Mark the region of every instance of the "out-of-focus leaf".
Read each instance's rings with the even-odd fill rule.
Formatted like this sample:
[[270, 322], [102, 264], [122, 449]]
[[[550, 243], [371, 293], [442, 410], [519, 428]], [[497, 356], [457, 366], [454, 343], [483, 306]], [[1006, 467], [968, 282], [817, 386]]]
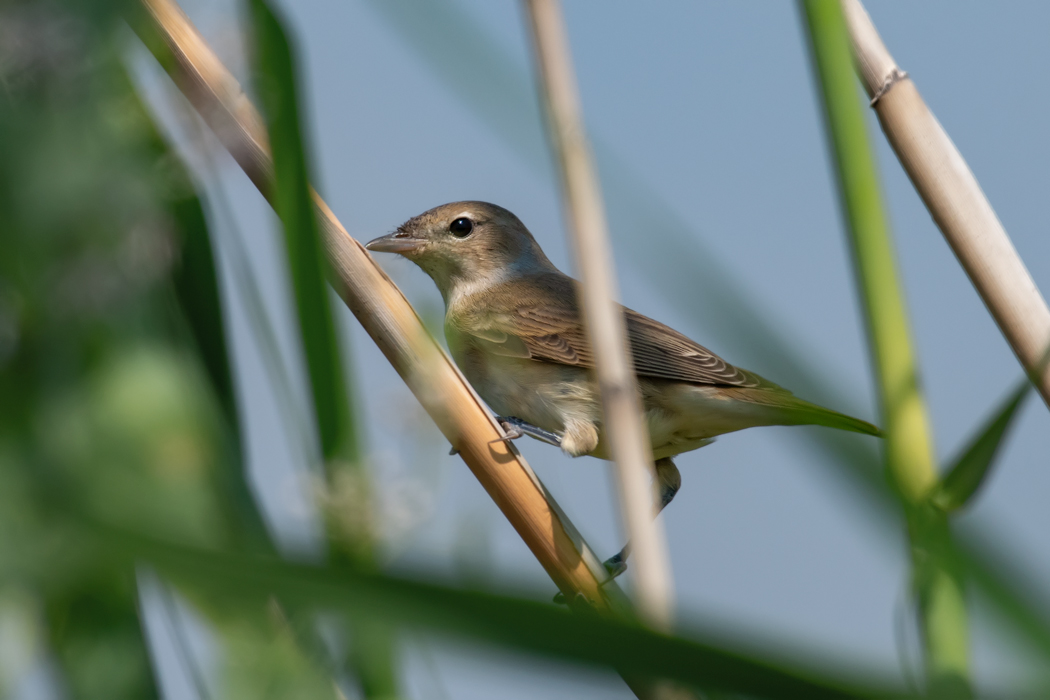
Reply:
[[1045, 657], [1050, 658], [1050, 620], [1047, 615], [1046, 591], [1037, 585], [1038, 577], [1015, 557], [1010, 556], [996, 543], [986, 541], [978, 532], [965, 541], [955, 543], [956, 548], [954, 553], [971, 581], [977, 584], [979, 592], [994, 604], [996, 611], [1037, 650]]
[[43, 405], [37, 418], [41, 457], [51, 465], [81, 506], [96, 517], [157, 536], [204, 545], [225, 543], [228, 533], [213, 478], [223, 458], [216, 411], [199, 368], [187, 357], [157, 342], [143, 342], [114, 350], [82, 384], [74, 384]]
[[[178, 306], [224, 413], [228, 448], [220, 460], [216, 483], [221, 493], [224, 519], [236, 535], [237, 549], [272, 555], [276, 552], [247, 482], [240, 439], [237, 402], [229, 360], [225, 327], [211, 237], [203, 210], [187, 171], [154, 129], [149, 143], [155, 153], [161, 178], [168, 187], [163, 188], [179, 253], [171, 272]], [[269, 694], [282, 697], [336, 698], [332, 684], [330, 655], [318, 637], [315, 626], [304, 623], [294, 630], [285, 615], [295, 618], [295, 611], [273, 605], [235, 616], [216, 606], [202, 608], [210, 624], [222, 640], [220, 697], [255, 698]], [[184, 668], [190, 669], [201, 699], [208, 696], [208, 685], [189, 646], [181, 613], [167, 584], [157, 581]], [[275, 342], [272, 333], [260, 342]], [[290, 406], [286, 416], [295, 414]]]
[[[326, 268], [311, 189], [306, 149], [302, 138], [295, 64], [289, 38], [266, 0], [249, 0], [256, 54], [257, 90], [268, 126], [275, 176], [274, 206], [283, 223], [287, 251], [318, 426], [332, 503], [325, 506], [329, 534], [342, 555], [347, 553], [361, 561], [372, 561], [369, 527], [371, 515], [356, 424], [351, 412], [328, 295]], [[354, 644], [370, 645], [369, 654], [351, 652], [350, 659], [365, 697], [392, 697], [398, 693], [393, 650], [387, 630], [377, 629], [365, 639], [368, 628], [357, 626], [354, 630]], [[341, 532], [340, 524], [355, 523], [354, 532]]]
[[968, 504], [989, 475], [999, 449], [1017, 411], [1028, 394], [1032, 382], [1026, 380], [1010, 395], [995, 415], [971, 441], [960, 457], [956, 459], [930, 496], [930, 504], [946, 512], [952, 512]]
[[[0, 576], [38, 594], [47, 624], [46, 645], [60, 684], [70, 697], [127, 700], [158, 696], [136, 610], [135, 582], [126, 563], [109, 568], [56, 534], [51, 524], [69, 509], [84, 508], [157, 533], [211, 543], [214, 532], [202, 533], [215, 522], [207, 499], [188, 494], [186, 481], [207, 479], [213, 437], [205, 423], [214, 416], [213, 403], [195, 404], [194, 369], [170, 360], [174, 352], [155, 365], [114, 366], [148, 344], [160, 345], [170, 307], [167, 292], [173, 247], [160, 179], [122, 70], [112, 3], [49, 2], [0, 4], [0, 318], [0, 490], [4, 502], [0, 508]], [[67, 554], [22, 577], [8, 569], [7, 560], [17, 552], [38, 554], [60, 548]], [[156, 497], [164, 482], [177, 486], [163, 500]], [[145, 394], [160, 377], [159, 396]]]
[[[179, 259], [171, 271], [180, 306], [200, 351], [200, 355], [231, 429], [236, 432], [239, 426], [239, 415], [229, 362], [228, 347], [218, 287], [215, 262], [206, 220], [200, 202], [196, 196], [191, 193], [172, 201], [171, 209], [175, 218], [180, 246]], [[178, 168], [178, 172], [172, 174], [172, 178], [185, 179], [180, 166], [170, 165], [172, 169]], [[172, 153], [164, 159], [170, 164], [175, 158]]]
[[169, 178], [186, 184], [170, 204], [176, 236], [180, 245], [179, 258], [172, 270], [172, 280], [182, 315], [186, 320], [224, 415], [230, 451], [229, 458], [221, 461], [219, 480], [230, 514], [231, 525], [240, 532], [243, 542], [269, 550], [272, 546], [269, 535], [248, 484], [243, 445], [240, 435], [240, 417], [234, 385], [211, 237], [200, 201], [191, 189], [188, 176], [174, 154], [156, 136], [155, 141], [159, 150], [164, 154], [161, 160], [170, 169]]
[[216, 238], [231, 269], [233, 280], [239, 291], [254, 338], [275, 391], [279, 409], [287, 427], [297, 435], [299, 451], [305, 461], [312, 452], [312, 427], [306, 424], [306, 411], [292, 387], [292, 381], [287, 370], [289, 366], [281, 350], [273, 324], [265, 306], [259, 282], [250, 264], [246, 246], [222, 184], [221, 178], [208, 157], [207, 164], [211, 173], [210, 202], [221, 217], [230, 234]]
[[67, 683], [73, 688], [76, 698], [140, 698], [157, 696], [137, 611], [134, 579], [129, 567], [122, 570], [101, 570], [75, 587], [65, 587], [49, 594], [46, 610], [50, 631], [50, 642], [57, 655]]
[[273, 197], [274, 206], [283, 223], [287, 254], [295, 296], [299, 323], [323, 454], [326, 460], [347, 459], [355, 462], [359, 458], [357, 440], [353, 427], [326, 281], [326, 269], [311, 193], [306, 152], [303, 145], [299, 115], [299, 101], [292, 54], [288, 40], [279, 22], [264, 0], [250, 0], [257, 69], [257, 90], [268, 126], [274, 166], [276, 187]]
[[179, 261], [172, 270], [172, 277], [179, 305], [187, 321], [224, 415], [230, 449], [229, 459], [222, 461], [222, 468], [218, 476], [226, 504], [231, 510], [231, 523], [241, 534], [244, 541], [270, 550], [272, 545], [260, 512], [249, 487], [240, 430], [240, 415], [229, 362], [229, 354], [210, 235], [199, 199], [192, 193], [173, 201], [171, 207], [177, 235], [181, 244]]
[[[118, 70], [111, 80], [126, 98], [121, 105], [125, 119], [137, 125], [135, 142], [143, 158], [153, 163], [151, 175], [157, 207], [163, 210], [172, 249], [170, 275], [180, 314], [157, 314], [159, 320], [167, 320], [174, 331], [165, 340], [181, 346], [189, 340], [209, 380], [223, 418], [214, 435], [217, 451], [211, 483], [196, 483], [193, 487], [207, 492], [212, 485], [218, 486], [221, 495], [215, 507], [223, 511], [223, 528], [234, 532], [240, 545], [272, 552], [272, 543], [247, 481], [240, 435], [240, 420], [232, 372], [213, 250], [206, 219], [191, 178], [175, 152], [164, 141], [124, 70]], [[214, 417], [202, 407], [193, 412]], [[193, 381], [181, 381], [184, 387], [194, 386]]]
[[[294, 629], [286, 607], [271, 600], [256, 599], [253, 607], [227, 606], [211, 606], [208, 617], [223, 640], [222, 670], [217, 698], [230, 698], [236, 700], [253, 700], [257, 698], [305, 698], [321, 700], [337, 700], [340, 696], [333, 684], [333, 670], [328, 651], [317, 637], [316, 627], [303, 625], [307, 629]], [[189, 589], [197, 598], [202, 599], [197, 590]]]
[[100, 528], [94, 530], [109, 551], [145, 559], [188, 588], [212, 595], [230, 605], [254, 605], [274, 594], [305, 607], [343, 610], [356, 619], [390, 621], [463, 635], [569, 660], [607, 665], [633, 675], [666, 678], [690, 684], [770, 698], [906, 697], [889, 684], [858, 677], [845, 668], [818, 671], [790, 668], [785, 664], [765, 660], [754, 654], [735, 651], [717, 640], [700, 642], [653, 632], [627, 620], [575, 614], [554, 606], [495, 594], [463, 590], [365, 571], [357, 567], [338, 565], [323, 567], [291, 564], [275, 559], [249, 558], [233, 553], [214, 553], [186, 548]]

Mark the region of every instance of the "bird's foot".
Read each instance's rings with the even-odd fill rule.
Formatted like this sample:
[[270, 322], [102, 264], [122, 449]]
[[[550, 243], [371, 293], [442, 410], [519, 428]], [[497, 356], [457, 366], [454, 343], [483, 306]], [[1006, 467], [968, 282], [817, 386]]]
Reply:
[[[626, 548], [604, 562], [603, 566], [609, 576], [601, 584], [603, 586], [613, 581], [627, 569], [627, 548]], [[559, 591], [553, 598], [554, 603], [560, 605], [567, 605], [568, 602], [565, 594]]]
[[497, 419], [504, 430], [506, 434], [503, 436], [490, 441], [488, 444], [493, 444], [499, 442], [508, 442], [522, 437], [525, 433], [518, 427], [507, 420], [497, 417]]
[[[489, 442], [491, 444], [498, 442], [508, 442], [526, 435], [555, 446], [561, 448], [562, 437], [556, 433], [540, 428], [514, 416], [505, 417], [496, 415], [496, 419], [507, 434]], [[448, 455], [453, 456], [459, 454], [459, 449], [453, 445]]]
[[561, 437], [556, 433], [540, 428], [514, 416], [507, 417], [497, 416], [496, 419], [506, 431], [507, 435], [491, 442], [514, 440], [525, 435], [558, 447], [561, 447]]
[[627, 570], [626, 553], [622, 551], [606, 560], [603, 565], [609, 576], [606, 583], [610, 582]]

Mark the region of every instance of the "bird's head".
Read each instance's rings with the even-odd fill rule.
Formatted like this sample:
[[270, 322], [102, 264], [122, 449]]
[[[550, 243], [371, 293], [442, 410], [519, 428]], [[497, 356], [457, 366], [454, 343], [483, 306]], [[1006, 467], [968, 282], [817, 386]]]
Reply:
[[525, 275], [554, 269], [529, 231], [513, 213], [496, 205], [473, 200], [442, 205], [409, 219], [392, 233], [369, 242], [366, 246], [369, 251], [397, 253], [412, 261], [432, 277], [447, 302], [460, 284], [479, 288], [516, 275]]

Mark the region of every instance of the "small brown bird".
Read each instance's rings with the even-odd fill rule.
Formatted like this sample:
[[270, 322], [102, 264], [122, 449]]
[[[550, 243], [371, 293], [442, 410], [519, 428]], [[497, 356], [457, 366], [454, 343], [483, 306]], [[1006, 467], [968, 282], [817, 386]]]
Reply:
[[[434, 280], [446, 303], [445, 332], [450, 351], [465, 376], [515, 437], [525, 434], [556, 444], [573, 457], [584, 455], [608, 458], [598, 388], [593, 375], [594, 359], [582, 323], [575, 281], [556, 268], [547, 258], [529, 231], [513, 213], [491, 203], [468, 201], [441, 205], [409, 220], [392, 233], [367, 243], [368, 250], [397, 253], [413, 261]], [[670, 457], [708, 444], [717, 435], [757, 426], [813, 424], [879, 436], [876, 426], [796, 398], [788, 391], [753, 373], [730, 365], [710, 351], [671, 328], [624, 307], [629, 342], [643, 400], [644, 411], [661, 489], [659, 510], [675, 497], [681, 478]], [[626, 549], [607, 563], [616, 574], [623, 569]]]

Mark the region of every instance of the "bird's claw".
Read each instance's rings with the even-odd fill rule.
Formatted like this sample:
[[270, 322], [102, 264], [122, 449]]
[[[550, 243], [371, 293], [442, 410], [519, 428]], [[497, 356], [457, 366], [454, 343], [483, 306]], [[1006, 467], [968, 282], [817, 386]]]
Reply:
[[[624, 550], [622, 550], [602, 563], [603, 567], [607, 573], [607, 578], [598, 585], [604, 586], [612, 582], [627, 569], [626, 556]], [[553, 602], [558, 605], [568, 605], [568, 600], [566, 595], [560, 591], [553, 596]]]
[[[487, 444], [493, 444], [499, 442], [508, 442], [527, 435], [543, 442], [559, 447], [561, 446], [561, 437], [556, 433], [535, 426], [519, 418], [512, 416], [508, 417], [496, 416], [496, 420], [504, 430], [506, 434], [491, 441]], [[459, 454], [459, 448], [452, 446], [449, 453], [450, 457]]]
[[603, 583], [609, 583], [624, 572], [627, 568], [626, 560], [622, 551], [603, 562], [603, 566], [608, 574], [609, 578]]
[[497, 416], [497, 420], [503, 428], [506, 433], [504, 436], [492, 440], [487, 444], [493, 444], [499, 442], [509, 443], [510, 441], [515, 440], [525, 435], [525, 434], [517, 425], [510, 422], [511, 421]]
[[573, 608], [577, 608], [583, 605], [589, 605], [593, 607], [593, 602], [588, 599], [584, 594], [578, 591], [571, 594], [572, 598], [571, 603], [568, 595], [560, 591], [553, 596], [553, 602], [558, 605], [565, 605]]
[[505, 417], [497, 415], [496, 419], [504, 428], [509, 434], [500, 440], [516, 439], [525, 435], [557, 447], [561, 447], [561, 436], [556, 433], [540, 428], [514, 416]]

